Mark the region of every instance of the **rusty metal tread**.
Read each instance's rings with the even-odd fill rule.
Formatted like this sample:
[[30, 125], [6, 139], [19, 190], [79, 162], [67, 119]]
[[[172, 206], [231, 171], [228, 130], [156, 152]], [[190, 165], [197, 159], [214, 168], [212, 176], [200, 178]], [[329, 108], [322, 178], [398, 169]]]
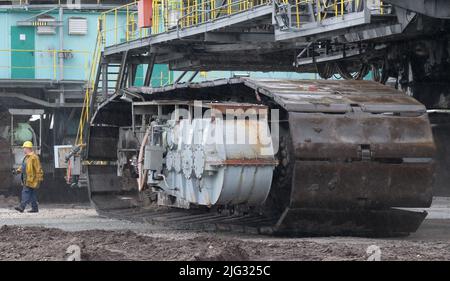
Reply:
[[[278, 220], [277, 218], [260, 218], [262, 219], [251, 221], [252, 222], [247, 222], [244, 224], [251, 227], [260, 226], [271, 226], [275, 225]], [[244, 222], [239, 222], [242, 223]]]
[[[183, 221], [183, 219], [181, 219], [179, 215], [169, 214], [163, 214], [165, 215], [153, 217], [153, 220], [158, 221], [167, 221], [171, 219], [177, 218], [179, 219], [175, 221]], [[206, 219], [211, 217], [213, 215], [208, 215], [206, 218]], [[189, 216], [187, 216], [188, 218], [189, 220]], [[203, 219], [205, 219], [204, 217]]]
[[[332, 210], [294, 209], [287, 209], [285, 214], [280, 217], [267, 217], [255, 214], [251, 215], [232, 216], [210, 213], [192, 215], [191, 210], [177, 211], [165, 210], [151, 211], [147, 210], [124, 212], [123, 210], [112, 212], [108, 210], [101, 212], [107, 216], [116, 219], [159, 225], [179, 230], [187, 230], [213, 232], [219, 231], [265, 235], [291, 236], [346, 235], [385, 237], [394, 237], [407, 235], [420, 225], [426, 214], [418, 212], [414, 212], [395, 209], [375, 211], [357, 212], [353, 213], [348, 211], [336, 213]], [[371, 220], [376, 216], [377, 220], [383, 220], [368, 225], [378, 226], [378, 229], [365, 229], [361, 226], [344, 223], [340, 213], [344, 215], [351, 215], [354, 222], [364, 222], [366, 217]], [[344, 227], [337, 232], [330, 232], [329, 227]], [[322, 220], [313, 220], [318, 215], [314, 212], [320, 212]], [[405, 226], [400, 226], [396, 221], [406, 221]], [[333, 219], [337, 215], [335, 222], [340, 225], [333, 225]], [[294, 216], [290, 212], [294, 210]]]
[[186, 219], [186, 218], [195, 220], [194, 219], [203, 217], [206, 215], [202, 214], [196, 214], [192, 215], [191, 213], [185, 212], [186, 213], [182, 213], [178, 216], [173, 218], [166, 219], [168, 220], [165, 221], [170, 222], [185, 221]]
[[[163, 219], [165, 220], [178, 217], [183, 214], [182, 212], [178, 212], [174, 211], [171, 212], [169, 211], [156, 216], [153, 216], [156, 219]], [[151, 213], [147, 215], [143, 214], [143, 217], [147, 217], [147, 218], [152, 216], [152, 214]]]
[[[224, 219], [224, 222], [227, 222], [235, 224], [249, 224], [261, 222], [269, 220], [263, 216], [252, 215], [254, 216], [245, 216], [232, 218], [228, 218]], [[270, 219], [271, 222], [273, 220], [271, 219]]]
[[[360, 80], [356, 81], [350, 80], [337, 81], [329, 80], [300, 80], [278, 79], [231, 78], [233, 79], [220, 79], [212, 81], [207, 81], [195, 83], [179, 84], [160, 88], [136, 87], [128, 89], [133, 92], [142, 95], [146, 99], [159, 99], [157, 95], [167, 93], [176, 96], [180, 93], [189, 90], [193, 93], [200, 88], [207, 88], [222, 87], [227, 84], [230, 87], [238, 87], [244, 85], [250, 89], [259, 93], [265, 95], [274, 100], [289, 111], [308, 112], [322, 112], [339, 113], [352, 112], [353, 105], [358, 105], [363, 111], [376, 113], [389, 112], [415, 112], [426, 113], [426, 108], [414, 99], [403, 93], [397, 90], [372, 81]], [[169, 99], [168, 95], [164, 95], [163, 99]]]
[[[179, 217], [177, 218], [173, 218], [166, 221], [170, 222], [175, 221], [180, 221], [180, 220], [184, 222], [199, 221], [210, 218], [214, 216], [215, 216], [215, 214], [205, 213], [207, 214], [190, 215], [186, 217], [188, 218], [183, 218]], [[189, 214], [188, 211], [187, 213]], [[156, 218], [157, 220], [157, 217]]]
[[120, 209], [110, 210], [109, 212], [113, 214], [119, 214], [117, 215], [124, 214], [138, 214], [143, 212], [144, 211], [140, 208], [134, 207], [136, 208], [132, 208]]
[[124, 210], [119, 210], [121, 211], [115, 210], [109, 210], [105, 209], [101, 210], [97, 209], [97, 213], [101, 215], [107, 215], [115, 217], [127, 217], [133, 215], [134, 212], [128, 209]]
[[236, 222], [249, 221], [253, 220], [258, 217], [257, 216], [251, 215], [245, 215], [241, 216], [230, 216], [229, 218], [225, 218], [224, 221], [229, 222]]
[[194, 230], [215, 231], [231, 231], [255, 233], [259, 233], [259, 224], [267, 228], [267, 222], [274, 222], [273, 218], [267, 218], [255, 215], [247, 216], [231, 217], [227, 215], [223, 215], [216, 213], [205, 213], [192, 215], [189, 209], [184, 212], [169, 210], [159, 211], [140, 209], [134, 209], [132, 210], [104, 210], [100, 212], [109, 217], [124, 220], [147, 223], [157, 224], [170, 227], [176, 229]]
[[213, 215], [215, 214], [211, 214], [207, 216], [202, 218], [193, 219], [193, 220], [188, 218], [188, 219], [181, 221], [181, 223], [202, 223], [209, 223], [213, 222], [222, 221], [222, 220], [227, 217], [223, 215], [217, 215], [219, 214]]
[[[118, 211], [114, 211], [110, 212], [114, 215], [119, 216], [136, 216], [134, 217], [143, 216], [147, 216], [148, 214], [148, 212], [139, 208], [132, 208], [128, 209], [123, 209]], [[160, 213], [155, 213], [155, 215], [160, 215], [164, 213], [162, 212], [158, 212]]]
[[97, 212], [101, 214], [105, 214], [116, 218], [127, 218], [131, 217], [136, 218], [154, 216], [159, 216], [163, 215], [168, 211], [154, 211], [150, 212], [146, 210], [143, 210], [139, 208], [132, 208], [134, 209], [129, 209], [123, 210], [125, 209], [117, 210], [98, 210]]

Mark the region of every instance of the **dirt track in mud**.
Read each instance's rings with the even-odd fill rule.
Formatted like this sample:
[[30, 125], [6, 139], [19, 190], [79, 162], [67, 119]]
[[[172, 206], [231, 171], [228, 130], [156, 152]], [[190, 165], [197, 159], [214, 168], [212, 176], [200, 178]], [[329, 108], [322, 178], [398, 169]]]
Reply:
[[381, 260], [450, 260], [450, 207], [450, 200], [442, 202], [433, 212], [436, 217], [425, 221], [417, 233], [405, 238], [381, 239], [346, 237], [282, 238], [232, 233], [211, 233], [173, 230], [155, 225], [134, 223], [101, 217], [89, 206], [62, 205], [58, 206], [42, 206], [39, 214], [19, 213], [13, 210], [14, 202], [8, 198], [7, 202], [0, 202], [0, 260], [65, 260], [71, 255], [67, 253], [68, 246], [75, 245], [81, 247], [81, 260], [260, 260], [366, 260], [371, 256], [367, 252], [369, 246], [374, 245], [379, 247]]
[[186, 239], [180, 238], [183, 234], [178, 233], [176, 240], [169, 232], [166, 238], [152, 236], [148, 234], [138, 234], [132, 231], [89, 230], [73, 232], [41, 227], [1, 226], [0, 231], [0, 260], [66, 260], [69, 256], [67, 250], [69, 246], [76, 245], [81, 248], [81, 260], [230, 260], [236, 261], [255, 260], [368, 260], [369, 254], [365, 252], [369, 246], [374, 244], [381, 248], [381, 260], [450, 260], [450, 243], [442, 241], [427, 242], [415, 241], [387, 240], [375, 240], [356, 238], [311, 238], [273, 239], [265, 237], [242, 238], [210, 234], [186, 235]]

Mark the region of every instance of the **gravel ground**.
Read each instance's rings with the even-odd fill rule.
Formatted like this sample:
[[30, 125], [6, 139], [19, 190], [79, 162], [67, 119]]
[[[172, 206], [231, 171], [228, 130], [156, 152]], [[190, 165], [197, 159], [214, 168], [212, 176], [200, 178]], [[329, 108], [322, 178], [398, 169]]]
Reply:
[[[201, 233], [189, 231], [176, 231], [154, 225], [127, 222], [101, 217], [89, 206], [53, 205], [42, 206], [39, 214], [16, 213], [7, 199], [0, 202], [0, 260], [65, 260], [71, 255], [67, 253], [69, 246], [75, 245], [81, 249], [81, 260], [366, 260], [379, 254], [381, 260], [450, 260], [450, 221], [447, 216], [450, 211], [450, 200], [440, 198], [430, 211], [430, 219], [426, 220], [417, 233], [405, 238], [387, 239], [377, 239], [346, 237], [292, 238], [278, 238], [263, 236], [241, 235], [229, 233]], [[366, 253], [371, 245], [376, 246], [371, 254]]]

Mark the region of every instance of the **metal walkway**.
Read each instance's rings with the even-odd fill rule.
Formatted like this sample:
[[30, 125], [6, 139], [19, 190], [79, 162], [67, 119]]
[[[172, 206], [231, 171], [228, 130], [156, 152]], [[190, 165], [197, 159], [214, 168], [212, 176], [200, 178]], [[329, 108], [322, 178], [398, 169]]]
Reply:
[[[169, 42], [176, 44], [180, 42], [173, 42], [175, 39], [181, 41], [187, 39], [198, 41], [202, 39], [206, 41], [213, 41], [214, 35], [209, 34], [220, 31], [224, 36], [224, 30], [230, 29], [237, 25], [247, 24], [250, 26], [254, 22], [262, 22], [269, 23], [271, 19], [273, 8], [271, 5], [265, 5], [256, 7], [250, 10], [240, 12], [229, 17], [223, 17], [216, 20], [199, 24], [194, 27], [190, 27], [182, 29], [175, 28], [159, 34], [154, 35], [150, 35], [119, 44], [110, 46], [105, 48], [104, 55], [107, 56], [130, 50], [137, 50], [150, 47], [151, 51], [158, 52], [158, 48], [153, 46], [160, 44], [165, 44]], [[249, 32], [243, 36], [249, 41], [256, 39], [257, 35], [264, 35], [265, 41], [273, 41], [274, 38], [272, 33], [266, 32], [259, 32], [256, 34]], [[224, 39], [230, 39], [221, 37], [219, 41], [224, 41]], [[253, 34], [255, 38], [251, 38]]]
[[[139, 62], [168, 63], [173, 70], [232, 70], [291, 71], [310, 72], [311, 68], [298, 69], [298, 65], [293, 66], [292, 55], [309, 46], [310, 42], [321, 38], [344, 35], [348, 36], [353, 30], [356, 36], [362, 27], [366, 28], [372, 23], [376, 23], [375, 30], [364, 36], [366, 40], [398, 33], [402, 31], [389, 6], [378, 0], [357, 1], [281, 0], [268, 0], [254, 1], [246, 0], [228, 1], [218, 4], [213, 0], [191, 6], [180, 8], [184, 1], [172, 0], [160, 4], [154, 0], [154, 21], [151, 28], [137, 28], [135, 20], [136, 9], [131, 5], [112, 10], [103, 14], [101, 22], [101, 41], [104, 46], [104, 56], [119, 62], [123, 52], [129, 51], [132, 56], [144, 55], [148, 59], [140, 58]], [[124, 28], [116, 24], [118, 15], [124, 8], [130, 22], [125, 25], [125, 34], [120, 34]], [[204, 9], [205, 4], [216, 8]], [[173, 12], [177, 16], [169, 16]], [[150, 59], [154, 55], [154, 62]], [[112, 27], [110, 21], [115, 23]]]
[[[378, 60], [383, 60], [383, 45], [378, 46], [370, 41], [402, 33], [414, 17], [400, 16], [390, 4], [385, 4], [380, 0], [189, 0], [171, 0], [165, 1], [153, 0], [152, 26], [140, 28], [137, 23], [137, 2], [113, 9], [100, 15], [97, 44], [92, 61], [92, 67], [86, 92], [83, 112], [80, 124], [79, 136], [83, 135], [86, 123], [90, 118], [96, 106], [112, 95], [121, 95], [126, 88], [134, 86], [138, 67], [144, 65], [143, 86], [150, 86], [154, 64], [167, 64], [171, 70], [184, 71], [173, 83], [190, 82], [201, 71], [221, 70], [226, 71], [252, 71], [317, 72], [325, 79], [337, 72], [344, 78], [359, 79], [367, 74], [371, 64], [378, 64]], [[122, 13], [126, 13], [126, 23], [121, 22], [118, 17]], [[345, 63], [339, 62], [333, 62], [337, 60], [345, 60]], [[367, 57], [366, 53], [372, 53], [372, 57]], [[327, 65], [327, 61], [333, 61], [332, 65]], [[192, 70], [192, 75], [185, 75]], [[374, 61], [361, 63], [370, 59]], [[79, 144], [83, 143], [80, 137]]]

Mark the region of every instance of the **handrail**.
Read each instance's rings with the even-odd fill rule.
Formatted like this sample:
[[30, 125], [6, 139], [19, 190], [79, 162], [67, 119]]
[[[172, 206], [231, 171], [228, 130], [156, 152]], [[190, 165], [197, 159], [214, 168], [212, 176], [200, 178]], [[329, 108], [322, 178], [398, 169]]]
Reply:
[[[126, 15], [127, 19], [127, 42], [128, 40], [128, 26], [129, 14], [130, 6], [137, 5], [138, 0], [133, 2], [119, 7], [117, 7], [101, 13], [98, 19], [97, 34], [96, 43], [92, 58], [91, 70], [88, 78], [83, 105], [78, 128], [75, 144], [81, 147], [85, 145], [83, 144], [84, 138], [84, 134], [86, 123], [89, 121], [91, 100], [93, 96], [93, 91], [95, 87], [95, 83], [98, 65], [101, 59], [101, 54], [103, 50], [107, 43], [107, 36], [106, 32], [107, 18], [108, 13], [114, 12], [115, 16], [115, 27], [117, 30], [118, 16], [118, 11], [125, 8], [127, 13]], [[117, 43], [117, 37], [116, 39], [116, 45]]]
[[[172, 27], [177, 29], [177, 30], [190, 27], [196, 26], [196, 25], [213, 21], [219, 18], [223, 18], [240, 12], [248, 11], [259, 6], [270, 4], [272, 0], [260, 0], [256, 1], [252, 0], [241, 0], [235, 1], [227, 0], [226, 3], [219, 6], [216, 5], [216, 0], [206, 0], [199, 3], [195, 1], [193, 5], [189, 5], [185, 7], [181, 4], [179, 9], [174, 10], [180, 14], [176, 21], [176, 25], [172, 26], [167, 26], [167, 21], [162, 32], [153, 28], [152, 33], [157, 34], [168, 31]], [[166, 7], [163, 5], [163, 10], [170, 10], [170, 7]], [[181, 0], [180, 3], [184, 3]]]
[[372, 0], [370, 8], [368, 5], [369, 0], [319, 0], [290, 0], [294, 3], [289, 3], [289, 0], [282, 0], [283, 4], [287, 5], [291, 10], [291, 14], [295, 20], [294, 26], [298, 29], [300, 29], [303, 22], [301, 21], [302, 15], [302, 8], [304, 9], [312, 7], [314, 11], [310, 11], [316, 22], [321, 23], [324, 19], [330, 18], [330, 14], [333, 14], [334, 18], [340, 17], [344, 20], [345, 15], [357, 12], [361, 12], [365, 9], [370, 9], [371, 14], [376, 14], [385, 15], [385, 7], [390, 6], [384, 4], [382, 0]]
[[[218, 6], [216, 0], [206, 0], [199, 2], [201, 0], [153, 0], [152, 27], [137, 28], [136, 19], [138, 1], [117, 7], [101, 13], [99, 17], [97, 41], [92, 61], [91, 70], [85, 95], [84, 105], [76, 143], [81, 144], [83, 140], [83, 130], [89, 116], [90, 99], [92, 98], [97, 68], [103, 48], [110, 45], [110, 32], [113, 36], [112, 45], [122, 43], [119, 37], [128, 42], [137, 38], [152, 36], [176, 30], [193, 27], [238, 13], [248, 11], [256, 7], [271, 4], [273, 0], [223, 0], [227, 2]], [[313, 7], [312, 15], [319, 24], [328, 17], [344, 17], [348, 14], [359, 10], [361, 3], [364, 10], [368, 0], [279, 0], [295, 11], [289, 15], [295, 18], [297, 28], [301, 28], [302, 11]], [[385, 6], [382, 0], [373, 0], [376, 4], [375, 10], [384, 15]], [[121, 24], [119, 20], [119, 15], [125, 15], [125, 23]], [[114, 28], [110, 28], [111, 15]]]
[[[212, 16], [214, 11], [224, 9], [222, 8], [227, 8], [232, 7], [238, 5], [247, 4], [247, 8], [238, 10], [240, 11], [244, 11], [248, 10], [253, 7], [255, 7], [253, 5], [249, 5], [249, 3], [252, 4], [252, 1], [246, 0], [240, 0], [236, 2], [232, 2], [228, 1], [228, 3], [212, 9], [205, 10], [203, 7], [205, 3], [206, 2], [202, 2], [202, 9], [198, 9], [194, 10], [178, 19], [178, 23], [184, 19], [192, 16], [193, 14], [198, 13], [211, 12]], [[268, 4], [270, 1], [263, 0], [265, 4]], [[193, 7], [198, 6], [200, 5], [198, 4], [193, 6]], [[214, 0], [210, 0], [210, 2], [215, 2]], [[262, 4], [261, 4], [257, 6], [264, 5]], [[211, 18], [215, 19], [214, 17]], [[202, 18], [204, 18], [203, 15]]]
[[[19, 0], [19, 5], [30, 5], [29, 0]], [[100, 5], [102, 1], [103, 0], [97, 0], [97, 5]], [[61, 5], [62, 3], [62, 1], [60, 0], [58, 0], [58, 4], [56, 5]]]
[[[52, 69], [52, 71], [47, 74], [52, 76], [47, 78], [50, 79], [57, 80], [59, 76], [59, 69], [58, 58], [61, 58], [61, 54], [78, 54], [82, 56], [82, 61], [76, 64], [64, 64], [63, 67], [65, 69], [75, 69], [82, 70], [83, 77], [81, 80], [87, 80], [87, 74], [89, 71], [89, 56], [91, 53], [90, 51], [82, 50], [63, 50], [51, 49], [47, 50], [31, 49], [0, 49], [0, 57], [4, 54], [9, 56], [15, 53], [37, 53], [48, 54], [51, 61], [46, 64], [42, 64], [31, 66], [14, 66], [11, 60], [7, 65], [0, 65], [1, 70], [2, 69]], [[0, 61], [4, 61], [8, 62], [8, 60], [0, 60]]]
[[85, 92], [85, 97], [83, 102], [83, 106], [81, 114], [80, 119], [76, 140], [76, 145], [83, 146], [83, 136], [85, 125], [89, 118], [90, 114], [90, 103], [93, 92], [95, 81], [97, 67], [100, 62], [100, 59], [103, 43], [101, 32], [98, 32], [97, 37], [96, 44], [93, 55], [93, 59], [91, 67], [91, 70]]

